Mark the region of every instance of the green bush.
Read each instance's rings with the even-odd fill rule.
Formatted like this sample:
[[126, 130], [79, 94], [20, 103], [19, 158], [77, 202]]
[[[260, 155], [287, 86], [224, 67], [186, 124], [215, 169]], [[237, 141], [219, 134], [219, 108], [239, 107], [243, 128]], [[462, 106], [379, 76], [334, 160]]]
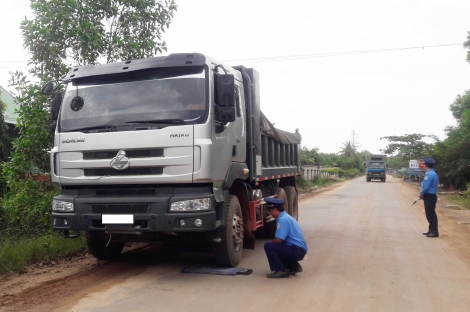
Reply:
[[2, 169], [3, 165], [3, 164], [4, 163], [0, 164], [0, 198], [4, 198], [2, 197], [6, 194], [7, 186], [7, 181]]
[[329, 184], [332, 184], [334, 181], [327, 177], [316, 178], [312, 183], [312, 186], [315, 187], [315, 186], [320, 187], [325, 186]]
[[326, 172], [332, 175], [336, 175], [341, 178], [352, 178], [361, 174], [361, 172], [356, 168], [343, 169], [336, 167], [334, 168], [328, 168], [322, 169], [322, 172]]
[[24, 180], [16, 182], [13, 191], [7, 193], [3, 201], [3, 221], [4, 231], [11, 236], [30, 236], [47, 233], [51, 231], [50, 216], [52, 201], [53, 197], [58, 194], [58, 187], [53, 184], [49, 181], [36, 181], [32, 177]]
[[308, 182], [303, 176], [301, 177], [296, 179], [296, 184], [298, 193], [306, 193], [310, 191], [316, 187], [321, 187], [334, 183], [334, 181], [327, 177], [317, 178], [312, 182]]

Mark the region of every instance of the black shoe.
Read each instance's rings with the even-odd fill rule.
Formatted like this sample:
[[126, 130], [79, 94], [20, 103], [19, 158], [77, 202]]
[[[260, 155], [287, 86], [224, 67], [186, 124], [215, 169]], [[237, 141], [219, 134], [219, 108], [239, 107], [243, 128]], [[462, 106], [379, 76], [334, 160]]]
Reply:
[[430, 233], [431, 232], [428, 232], [424, 233], [421, 234], [425, 235], [429, 235]]
[[267, 274], [267, 277], [270, 278], [288, 278], [289, 276], [289, 272], [287, 271], [276, 271], [276, 272], [269, 274]]
[[430, 233], [426, 236], [431, 238], [435, 237], [439, 237], [439, 234], [437, 233]]
[[289, 270], [289, 274], [292, 275], [296, 275], [294, 274], [299, 273], [303, 271], [303, 270], [300, 264], [299, 263], [297, 267], [296, 268], [296, 269]]

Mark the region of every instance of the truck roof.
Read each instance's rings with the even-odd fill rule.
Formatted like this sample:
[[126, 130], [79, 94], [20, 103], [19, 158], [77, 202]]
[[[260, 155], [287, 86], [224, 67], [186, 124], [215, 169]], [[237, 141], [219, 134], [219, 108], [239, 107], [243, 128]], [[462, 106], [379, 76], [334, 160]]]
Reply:
[[65, 79], [67, 80], [71, 80], [79, 78], [103, 75], [115, 74], [135, 71], [153, 68], [176, 67], [195, 67], [204, 66], [206, 62], [206, 56], [200, 53], [174, 53], [167, 56], [152, 57], [141, 59], [124, 61], [120, 62], [94, 65], [90, 64], [71, 68]]

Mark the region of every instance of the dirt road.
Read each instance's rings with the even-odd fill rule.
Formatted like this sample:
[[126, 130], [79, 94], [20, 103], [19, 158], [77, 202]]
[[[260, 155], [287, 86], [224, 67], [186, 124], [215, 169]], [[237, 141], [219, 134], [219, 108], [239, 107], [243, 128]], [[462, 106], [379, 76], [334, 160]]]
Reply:
[[[269, 270], [263, 247], [263, 241], [258, 241], [255, 251], [245, 250], [240, 267], [254, 269], [251, 275], [226, 276], [187, 274], [180, 273], [182, 268], [194, 265], [211, 264], [210, 254], [201, 252], [160, 251], [158, 247], [142, 248], [125, 254], [120, 261], [97, 265], [94, 259], [83, 260], [82, 269], [70, 276], [42, 283], [38, 286], [2, 296], [0, 288], [0, 311], [192, 311], [429, 311], [470, 311], [470, 211], [448, 209], [442, 199], [437, 203], [441, 238], [428, 238], [422, 235], [427, 228], [422, 201], [410, 208], [419, 191], [416, 187], [389, 177], [386, 183], [375, 182], [367, 183], [364, 178], [358, 178], [314, 195], [304, 197], [300, 202], [300, 221], [310, 250], [302, 262], [303, 272], [287, 279], [272, 280], [265, 277]], [[4, 282], [19, 286], [10, 279]]]

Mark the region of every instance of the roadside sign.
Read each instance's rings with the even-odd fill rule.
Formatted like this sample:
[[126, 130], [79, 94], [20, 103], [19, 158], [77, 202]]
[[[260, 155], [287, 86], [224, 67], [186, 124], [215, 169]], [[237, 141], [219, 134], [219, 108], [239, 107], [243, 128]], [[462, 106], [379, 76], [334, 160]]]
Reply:
[[409, 163], [409, 168], [419, 168], [419, 164], [418, 160], [410, 160]]

